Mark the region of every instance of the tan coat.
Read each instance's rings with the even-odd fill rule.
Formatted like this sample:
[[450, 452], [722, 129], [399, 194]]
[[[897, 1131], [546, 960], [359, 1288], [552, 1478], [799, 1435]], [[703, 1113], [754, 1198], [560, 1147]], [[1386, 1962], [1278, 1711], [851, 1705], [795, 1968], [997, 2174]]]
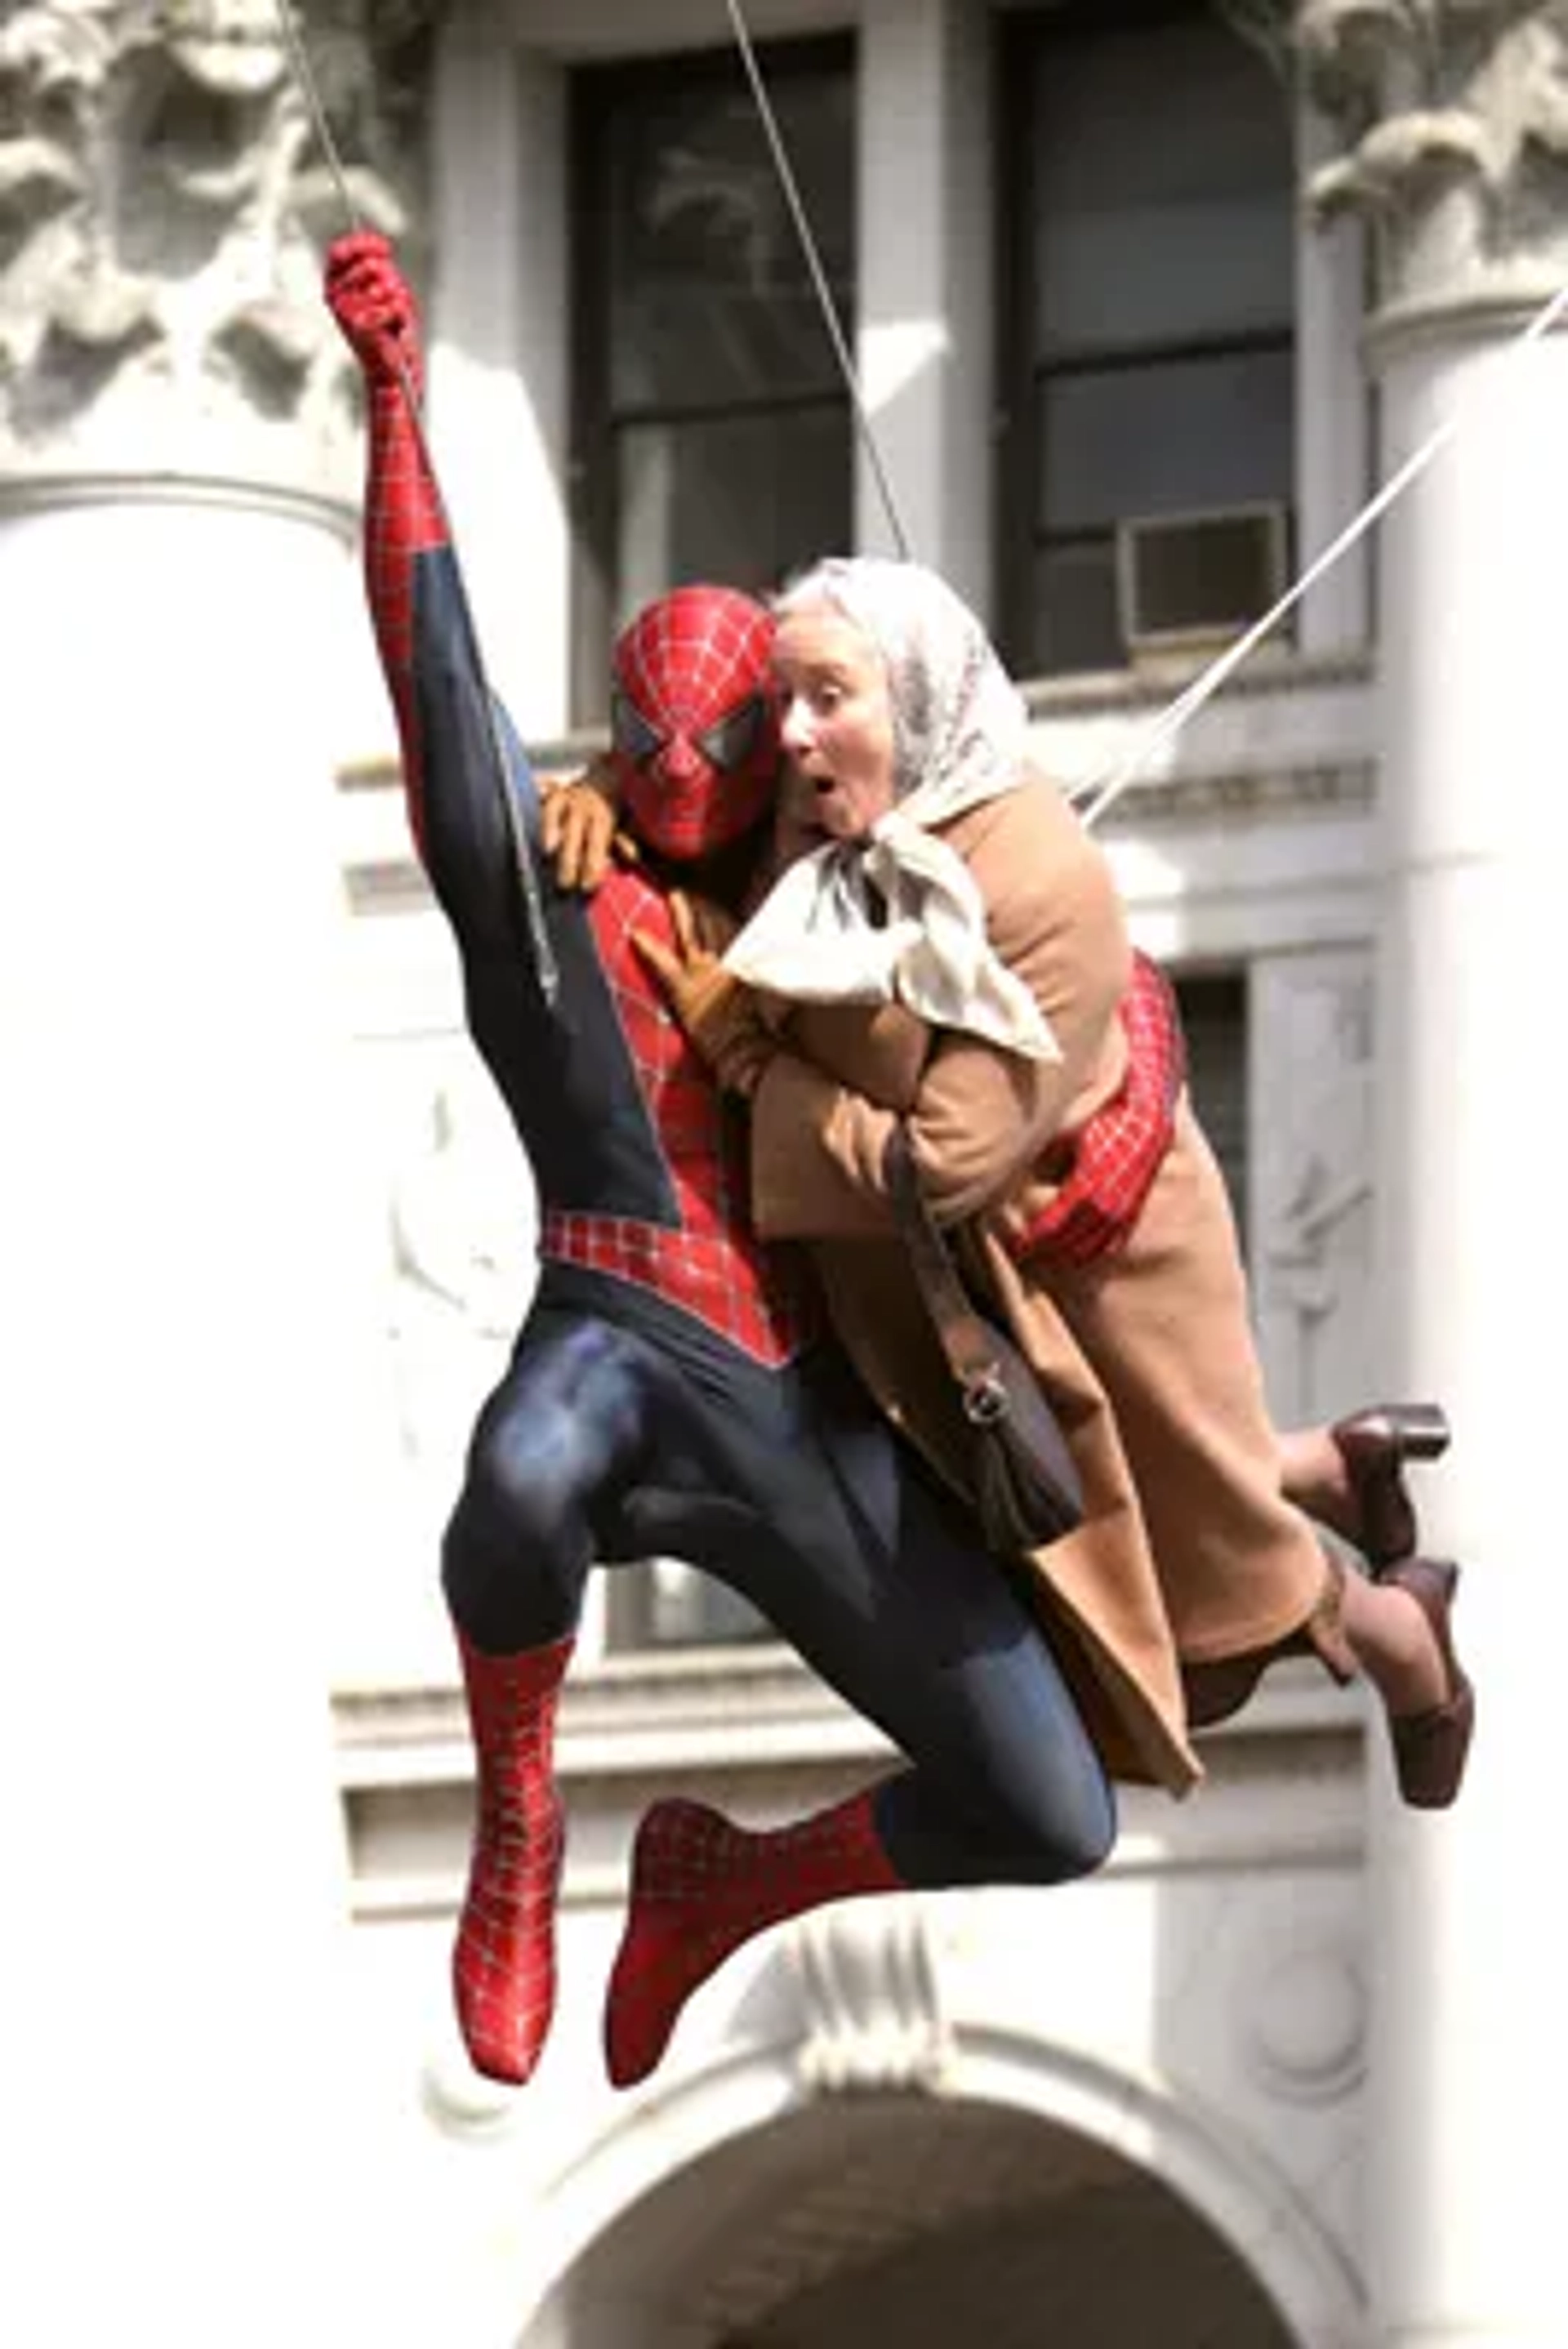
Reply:
[[1277, 1444], [1266, 1413], [1231, 1210], [1213, 1156], [1184, 1102], [1172, 1144], [1126, 1249], [1088, 1271], [1016, 1267], [1006, 1243], [1049, 1198], [1071, 1132], [1116, 1089], [1125, 1062], [1118, 1005], [1131, 967], [1123, 915], [1104, 856], [1053, 786], [1035, 777], [1021, 790], [965, 812], [942, 829], [979, 883], [993, 947], [1031, 985], [1063, 1051], [1059, 1062], [1035, 1062], [954, 1031], [931, 1031], [899, 1007], [793, 1007], [752, 1105], [754, 1216], [765, 1237], [813, 1239], [838, 1330], [871, 1389], [950, 1480], [962, 1488], [966, 1433], [892, 1226], [881, 1168], [892, 1114], [907, 1113], [913, 1145], [940, 1220], [965, 1226], [961, 1244], [1045, 1382], [1083, 1478], [1088, 1515], [1082, 1528], [1034, 1557], [1044, 1622], [1111, 1769], [1184, 1791], [1202, 1773], [1188, 1740], [1181, 1669], [1272, 1647], [1308, 1630], [1324, 1600], [1326, 1557], [1305, 1520], [1282, 1497]]

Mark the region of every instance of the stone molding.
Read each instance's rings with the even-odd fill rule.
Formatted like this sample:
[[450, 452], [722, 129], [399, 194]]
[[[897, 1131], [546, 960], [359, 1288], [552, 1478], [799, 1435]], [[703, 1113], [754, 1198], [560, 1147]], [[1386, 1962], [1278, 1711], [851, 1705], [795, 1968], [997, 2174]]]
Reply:
[[[1361, 813], [1372, 808], [1376, 795], [1377, 763], [1369, 758], [1262, 764], [1223, 771], [1185, 772], [1141, 780], [1127, 787], [1098, 827], [1103, 837], [1222, 816], [1266, 815], [1276, 819], [1308, 811], [1320, 813], [1334, 808]], [[428, 883], [411, 854], [352, 857], [346, 865], [346, 886], [352, 913], [357, 916], [405, 916], [428, 911], [433, 904]], [[381, 788], [395, 789], [396, 774], [388, 768]]]
[[1343, 1936], [1257, 1950], [1237, 2017], [1241, 2053], [1247, 2071], [1264, 2094], [1279, 2102], [1300, 2105], [1334, 2105], [1353, 2097], [1365, 2078], [1368, 2006], [1366, 1986], [1355, 1950]]
[[795, 2062], [803, 2086], [816, 2094], [937, 2093], [944, 2084], [952, 2052], [951, 2031], [943, 2005], [940, 1971], [921, 1901], [908, 1897], [831, 1907], [798, 1920], [787, 1941], [788, 1963], [800, 1999], [800, 2037]]
[[1408, 333], [1455, 307], [1472, 314], [1479, 305], [1521, 315], [1548, 300], [1568, 274], [1568, 10], [1560, 0], [1300, 0], [1295, 28], [1309, 88], [1345, 139], [1344, 150], [1308, 178], [1308, 200], [1321, 215], [1353, 209], [1376, 231], [1381, 334]]
[[[109, 474], [234, 478], [350, 502], [358, 487], [356, 372], [320, 301], [320, 250], [347, 222], [336, 184], [319, 154], [311, 110], [296, 78], [274, 0], [20, 0], [0, 23], [0, 471], [22, 481]], [[400, 232], [418, 170], [385, 162], [410, 134], [410, 86], [422, 87], [433, 7], [425, 0], [325, 0], [296, 18], [350, 173], [350, 202], [365, 224]]]

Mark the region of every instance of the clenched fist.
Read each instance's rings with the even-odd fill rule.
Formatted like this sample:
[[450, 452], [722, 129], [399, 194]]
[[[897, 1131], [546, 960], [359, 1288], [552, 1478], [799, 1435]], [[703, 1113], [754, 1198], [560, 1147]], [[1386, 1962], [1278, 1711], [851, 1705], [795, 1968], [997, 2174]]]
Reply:
[[397, 263], [389, 242], [377, 232], [362, 231], [339, 237], [328, 250], [325, 275], [325, 296], [339, 328], [367, 377], [375, 381], [406, 383], [412, 380], [417, 390], [420, 364], [418, 313], [413, 295]]

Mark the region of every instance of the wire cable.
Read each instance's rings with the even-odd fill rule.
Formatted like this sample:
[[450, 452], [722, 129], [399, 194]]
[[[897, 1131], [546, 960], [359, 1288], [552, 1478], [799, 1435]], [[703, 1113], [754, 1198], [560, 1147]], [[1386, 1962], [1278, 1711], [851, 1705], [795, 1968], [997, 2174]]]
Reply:
[[765, 132], [779, 183], [799, 242], [829, 337], [852, 408], [899, 558], [911, 560], [909, 541], [854, 364], [842, 332], [816, 242], [738, 0], [727, 0], [732, 29]]

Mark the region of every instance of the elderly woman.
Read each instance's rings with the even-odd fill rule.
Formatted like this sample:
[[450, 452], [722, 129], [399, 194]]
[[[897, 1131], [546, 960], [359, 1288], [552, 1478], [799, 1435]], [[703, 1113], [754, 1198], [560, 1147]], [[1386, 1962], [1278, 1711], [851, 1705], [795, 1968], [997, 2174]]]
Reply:
[[1194, 1775], [1185, 1729], [1233, 1710], [1275, 1656], [1314, 1651], [1339, 1678], [1363, 1669], [1385, 1702], [1402, 1795], [1423, 1808], [1449, 1805], [1460, 1785], [1473, 1718], [1473, 1693], [1454, 1656], [1449, 1623], [1457, 1570], [1414, 1556], [1389, 1563], [1377, 1581], [1343, 1574], [1282, 1488], [1313, 1484], [1312, 1463], [1285, 1456], [1264, 1404], [1234, 1226], [1217, 1165], [1184, 1097], [1150, 1186], [1113, 1248], [1080, 1264], [1029, 1245], [1073, 1166], [1075, 1139], [1123, 1083], [1128, 1047], [1120, 1009], [1133, 971], [1123, 913], [1106, 861], [1057, 791], [1026, 763], [1025, 711], [977, 621], [937, 576], [913, 564], [851, 558], [822, 563], [779, 600], [775, 651], [790, 823], [813, 844], [795, 859], [720, 962], [691, 932], [683, 963], [663, 968], [676, 1016], [751, 1109], [753, 1211], [763, 1237], [813, 1241], [841, 1333], [868, 1384], [956, 1485], [965, 1482], [966, 1435], [893, 1225], [885, 1167], [890, 1130], [902, 1118], [928, 1201], [965, 1252], [972, 1281], [1031, 1359], [1069, 1438], [1088, 1505], [1084, 1526], [1034, 1557], [1041, 1616], [1112, 1764], [1180, 1790]]

